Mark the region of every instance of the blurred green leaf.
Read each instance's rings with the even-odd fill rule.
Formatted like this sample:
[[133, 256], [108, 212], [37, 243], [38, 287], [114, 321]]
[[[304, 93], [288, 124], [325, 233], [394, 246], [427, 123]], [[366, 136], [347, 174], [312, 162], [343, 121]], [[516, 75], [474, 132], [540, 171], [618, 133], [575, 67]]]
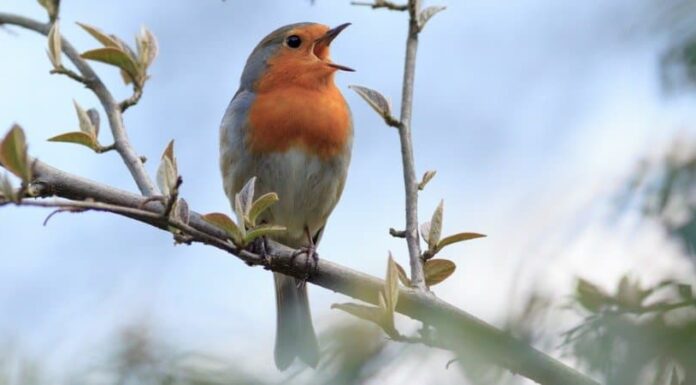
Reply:
[[430, 222], [430, 226], [427, 241], [429, 248], [430, 252], [436, 252], [438, 243], [440, 241], [443, 219], [443, 206], [444, 202], [442, 199], [433, 214]]
[[463, 232], [464, 233], [459, 233], [442, 238], [437, 244], [436, 249], [438, 251], [442, 250], [445, 247], [452, 244], [465, 241], [479, 238], [486, 237], [486, 235], [477, 233]]
[[396, 263], [397, 273], [398, 271], [398, 277], [402, 284], [407, 287], [411, 287], [411, 283], [409, 278], [402, 266], [400, 264]]
[[418, 25], [420, 29], [423, 29], [427, 23], [433, 16], [447, 8], [444, 6], [429, 6], [420, 12], [418, 16]]
[[8, 170], [20, 178], [23, 182], [28, 183], [31, 179], [31, 166], [29, 163], [25, 135], [20, 125], [14, 124], [10, 130], [5, 136], [0, 144], [0, 163]]
[[211, 213], [201, 216], [204, 220], [216, 226], [225, 231], [232, 241], [236, 245], [241, 247], [243, 245], [244, 235], [241, 231], [238, 225], [230, 218], [226, 214], [220, 213]]
[[119, 48], [105, 47], [84, 52], [81, 57], [85, 59], [97, 61], [118, 67], [128, 75], [132, 81], [138, 82], [141, 77], [141, 72], [132, 57], [127, 53]]
[[433, 286], [443, 281], [449, 277], [455, 271], [456, 267], [455, 263], [449, 260], [443, 259], [431, 259], [425, 262], [424, 269], [425, 278], [427, 286]]
[[399, 289], [398, 284], [399, 280], [398, 275], [398, 269], [394, 260], [390, 252], [388, 259], [388, 263], [386, 275], [385, 280], [385, 285], [384, 289], [386, 306], [390, 317], [393, 317], [394, 312], [398, 301]]
[[418, 185], [418, 190], [419, 190], [423, 191], [426, 186], [433, 178], [436, 174], [436, 170], [430, 170], [425, 172], [421, 180]]
[[8, 176], [4, 172], [0, 177], [0, 196], [6, 200], [11, 201], [16, 201], [17, 197], [16, 196], [15, 190]]
[[248, 219], [252, 227], [255, 226], [259, 216], [271, 206], [279, 200], [278, 194], [271, 192], [263, 195], [254, 201], [248, 215]]
[[168, 196], [172, 195], [177, 187], [179, 177], [177, 164], [173, 149], [174, 145], [174, 140], [171, 140], [168, 144], [163, 153], [161, 159], [157, 172], [157, 183], [163, 196]]
[[356, 92], [357, 94], [367, 102], [369, 106], [373, 108], [380, 116], [385, 117], [391, 117], [391, 107], [389, 102], [382, 94], [375, 90], [366, 87], [354, 85], [350, 85], [349, 88]]
[[83, 23], [77, 22], [76, 24], [82, 28], [98, 41], [103, 44], [104, 47], [109, 47], [118, 49], [122, 49], [121, 44], [116, 38], [105, 33], [96, 27]]
[[87, 133], [79, 131], [76, 131], [57, 135], [48, 139], [48, 141], [53, 142], [58, 142], [79, 144], [89, 148], [96, 151], [98, 150], [99, 146], [96, 142], [95, 138]]
[[257, 238], [264, 236], [274, 235], [283, 233], [287, 231], [286, 227], [282, 226], [272, 225], [260, 225], [249, 230], [246, 234], [244, 238], [244, 245], [248, 244]]
[[576, 297], [579, 303], [588, 310], [593, 312], [597, 312], [604, 306], [611, 303], [610, 296], [598, 287], [585, 279], [579, 278], [576, 288]]
[[62, 58], [62, 52], [61, 37], [59, 29], [59, 24], [57, 21], [52, 24], [48, 34], [48, 52], [49, 58], [54, 68], [59, 68], [62, 64], [61, 56]]
[[158, 45], [155, 37], [150, 30], [143, 26], [140, 31], [140, 32], [136, 37], [136, 41], [138, 53], [138, 58], [141, 68], [146, 70], [154, 61], [158, 53]]
[[59, 13], [59, 10], [60, 0], [38, 0], [38, 2], [41, 6], [45, 8], [49, 16], [50, 21], [53, 22], [56, 20]]

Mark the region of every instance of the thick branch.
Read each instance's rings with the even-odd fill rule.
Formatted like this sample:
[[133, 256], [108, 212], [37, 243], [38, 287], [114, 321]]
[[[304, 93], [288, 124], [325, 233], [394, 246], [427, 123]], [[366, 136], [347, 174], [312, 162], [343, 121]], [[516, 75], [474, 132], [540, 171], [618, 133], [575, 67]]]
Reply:
[[[543, 353], [453, 306], [421, 291], [401, 287], [397, 308], [398, 312], [433, 326], [443, 335], [447, 335], [457, 351], [472, 349], [480, 356], [542, 384], [567, 384], [598, 385], [594, 381], [557, 361]], [[146, 198], [61, 171], [39, 161], [34, 161], [35, 180], [32, 185], [45, 196], [55, 195], [66, 199], [79, 200], [91, 199], [103, 203], [105, 212], [115, 206], [148, 211], [155, 215], [146, 215], [128, 210], [122, 210], [121, 214], [164, 230], [171, 224], [162, 214], [163, 204], [154, 201], [146, 202]], [[269, 252], [272, 256], [270, 264], [260, 256], [234, 247], [226, 239], [225, 232], [203, 220], [199, 214], [191, 211], [188, 225], [197, 241], [203, 242], [235, 255], [250, 265], [262, 265], [271, 270], [302, 279], [306, 276], [307, 264], [300, 258], [293, 258], [294, 250], [269, 240]], [[378, 304], [378, 293], [384, 288], [384, 281], [374, 277], [328, 261], [321, 258], [308, 281], [319, 286], [374, 304]], [[186, 233], [189, 229], [181, 224], [173, 223]]]
[[418, 182], [416, 178], [411, 131], [415, 70], [419, 28], [417, 18], [420, 7], [420, 0], [409, 0], [409, 28], [406, 49], [406, 56], [404, 70], [401, 111], [399, 132], [401, 148], [406, 199], [406, 226], [405, 233], [410, 257], [411, 279], [413, 286], [422, 290], [426, 290], [418, 229]]
[[[91, 67], [80, 55], [66, 39], [62, 38], [62, 50], [75, 66], [86, 82], [87, 87], [91, 89], [100, 101], [106, 113], [114, 140], [116, 149], [125, 163], [142, 194], [146, 196], [155, 195], [157, 191], [146, 171], [141, 160], [130, 143], [123, 123], [121, 106], [115, 100], [110, 92]], [[43, 23], [21, 16], [4, 13], [0, 13], [0, 25], [16, 25], [46, 35], [48, 34], [51, 24]]]

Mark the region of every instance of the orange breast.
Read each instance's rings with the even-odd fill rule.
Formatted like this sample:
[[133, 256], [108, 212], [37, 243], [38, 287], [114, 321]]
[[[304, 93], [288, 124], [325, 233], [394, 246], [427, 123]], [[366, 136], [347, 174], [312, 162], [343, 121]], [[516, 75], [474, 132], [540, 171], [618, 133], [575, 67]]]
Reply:
[[283, 152], [294, 146], [300, 146], [308, 151], [325, 159], [334, 156], [343, 151], [351, 133], [350, 113], [346, 103], [339, 90], [331, 84], [325, 87], [310, 89], [303, 87], [289, 87], [277, 88], [258, 94], [249, 112], [250, 130], [247, 138], [249, 147], [252, 152], [262, 153], [271, 152]]

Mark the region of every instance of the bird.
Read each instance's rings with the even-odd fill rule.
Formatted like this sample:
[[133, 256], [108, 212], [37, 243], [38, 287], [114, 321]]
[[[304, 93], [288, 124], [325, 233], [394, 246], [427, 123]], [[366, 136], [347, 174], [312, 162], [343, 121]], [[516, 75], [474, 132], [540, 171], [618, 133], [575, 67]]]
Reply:
[[[350, 108], [334, 80], [337, 71], [355, 71], [349, 67], [332, 62], [330, 58], [330, 44], [351, 23], [346, 23], [333, 28], [317, 23], [303, 22], [280, 27], [262, 39], [249, 55], [242, 73], [239, 87], [226, 110], [220, 126], [220, 165], [225, 193], [234, 207], [234, 197], [251, 177], [256, 177], [255, 196], [275, 191], [280, 199], [260, 217], [261, 222], [286, 227], [286, 232], [268, 237], [292, 248], [304, 251], [308, 261], [316, 256], [316, 246], [322, 235], [329, 216], [339, 200], [343, 191], [350, 163], [353, 138], [353, 124]], [[319, 348], [312, 321], [305, 281], [273, 272], [275, 287], [277, 312], [274, 356], [276, 368], [283, 371], [297, 359], [316, 369], [319, 361]]]

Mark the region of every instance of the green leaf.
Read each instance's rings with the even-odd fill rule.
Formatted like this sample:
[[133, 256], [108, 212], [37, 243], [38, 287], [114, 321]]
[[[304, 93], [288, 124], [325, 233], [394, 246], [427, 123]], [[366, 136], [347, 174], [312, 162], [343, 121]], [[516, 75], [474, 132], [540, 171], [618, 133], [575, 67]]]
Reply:
[[443, 205], [444, 203], [442, 199], [433, 214], [430, 222], [430, 226], [428, 235], [427, 242], [431, 251], [435, 251], [440, 240], [442, 227], [443, 217]]
[[403, 268], [400, 264], [396, 263], [397, 273], [398, 271], [398, 277], [402, 284], [407, 287], [411, 287], [411, 282], [408, 276]]
[[427, 22], [436, 14], [446, 9], [446, 6], [429, 6], [420, 12], [418, 16], [418, 23], [419, 29], [423, 29]]
[[436, 174], [436, 170], [430, 170], [425, 172], [421, 180], [418, 185], [418, 190], [423, 190]]
[[690, 300], [694, 299], [693, 295], [692, 286], [687, 284], [678, 284], [677, 288], [680, 296], [683, 300]]
[[45, 8], [48, 14], [51, 21], [51, 22], [55, 21], [58, 15], [59, 11], [59, 6], [60, 0], [38, 0], [38, 2], [41, 6]]
[[624, 275], [620, 281], [618, 287], [616, 298], [619, 302], [622, 305], [629, 308], [636, 308], [640, 306], [643, 299], [642, 292], [639, 282], [635, 281], [631, 281], [628, 275]]
[[62, 134], [49, 138], [48, 141], [53, 142], [58, 142], [79, 144], [89, 148], [96, 151], [99, 147], [94, 137], [87, 133], [78, 131], [76, 132], [70, 132]]
[[161, 157], [161, 161], [157, 173], [157, 183], [163, 196], [169, 196], [173, 194], [177, 186], [179, 174], [173, 148], [174, 144], [174, 140], [171, 140], [165, 149]]
[[382, 325], [383, 319], [383, 310], [378, 307], [371, 306], [352, 303], [345, 303], [341, 304], [333, 304], [330, 309], [338, 309], [346, 312], [359, 318], [370, 321], [379, 325]]
[[455, 271], [456, 267], [455, 263], [449, 260], [443, 259], [432, 259], [427, 261], [424, 266], [424, 271], [426, 283], [429, 286], [433, 286], [443, 281], [449, 277]]
[[77, 102], [78, 101], [73, 100], [74, 106], [78, 117], [80, 130], [85, 133], [95, 138], [96, 143], [96, 128], [93, 124], [91, 119], [86, 110], [83, 109]]
[[83, 23], [77, 22], [76, 24], [82, 28], [92, 36], [106, 47], [116, 48], [118, 49], [122, 48], [120, 41], [116, 39], [116, 38], [105, 33], [96, 27]]
[[419, 228], [422, 239], [428, 243], [428, 238], [430, 231], [430, 221], [429, 221], [421, 223], [420, 228]]
[[263, 195], [254, 201], [248, 215], [248, 219], [251, 225], [252, 226], [256, 226], [256, 222], [260, 214], [261, 214], [280, 199], [277, 194], [272, 192]]
[[283, 233], [287, 231], [286, 227], [282, 226], [272, 225], [260, 225], [262, 226], [255, 227], [247, 232], [244, 238], [244, 244], [249, 244], [255, 239], [264, 236]]
[[230, 218], [226, 215], [222, 213], [211, 213], [201, 216], [204, 220], [224, 230], [233, 242], [236, 245], [240, 247], [243, 246], [243, 236], [238, 225]]
[[158, 47], [157, 40], [150, 30], [149, 30], [144, 26], [142, 26], [140, 32], [136, 37], [136, 41], [138, 53], [138, 59], [142, 68], [147, 69], [155, 59], [158, 53]]
[[367, 102], [369, 106], [373, 108], [380, 116], [385, 117], [391, 117], [391, 107], [389, 102], [382, 94], [375, 90], [366, 87], [354, 85], [351, 85], [348, 87], [354, 91]]
[[452, 244], [479, 238], [486, 237], [486, 235], [477, 233], [467, 232], [462, 232], [442, 238], [437, 244], [436, 249], [438, 251], [442, 250], [445, 247]]
[[239, 223], [239, 229], [242, 235], [242, 239], [246, 238], [246, 227], [245, 225], [246, 221], [246, 217], [244, 213], [240, 195], [241, 194], [237, 193], [234, 199], [234, 211], [237, 218], [237, 222]]
[[384, 296], [388, 317], [392, 318], [398, 301], [399, 290], [398, 281], [399, 283], [398, 273], [398, 269], [394, 260], [390, 252], [388, 259], [388, 265], [385, 279]]
[[253, 205], [255, 190], [256, 177], [251, 177], [243, 187], [236, 195], [239, 196], [240, 209], [243, 214], [245, 221], [248, 221], [248, 215], [250, 212]]
[[586, 280], [579, 278], [576, 290], [576, 297], [579, 303], [588, 310], [595, 312], [599, 311], [601, 307], [612, 302], [610, 296], [597, 286]]
[[3, 173], [0, 177], [0, 197], [1, 197], [9, 201], [16, 201], [17, 197], [16, 196], [15, 190], [7, 174]]
[[23, 182], [28, 183], [31, 179], [31, 166], [29, 163], [25, 135], [22, 129], [19, 125], [15, 124], [6, 135], [0, 143], [0, 163], [5, 168], [20, 178]]
[[92, 60], [115, 66], [124, 71], [134, 81], [139, 81], [141, 78], [141, 72], [134, 60], [130, 55], [120, 48], [109, 47], [105, 47], [84, 52], [81, 57], [85, 59]]
[[173, 211], [175, 218], [181, 221], [183, 223], [188, 225], [190, 217], [190, 212], [188, 204], [186, 200], [180, 197], [175, 204]]
[[49, 58], [54, 68], [58, 68], [61, 67], [62, 48], [61, 41], [61, 37], [58, 22], [54, 22], [51, 27], [48, 34], [48, 52]]

